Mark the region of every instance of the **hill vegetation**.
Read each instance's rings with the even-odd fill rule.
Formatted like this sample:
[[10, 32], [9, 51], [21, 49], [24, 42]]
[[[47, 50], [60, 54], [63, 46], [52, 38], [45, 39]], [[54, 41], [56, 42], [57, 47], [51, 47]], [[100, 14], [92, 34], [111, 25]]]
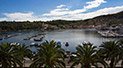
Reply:
[[0, 24], [0, 31], [14, 31], [21, 30], [36, 29], [40, 30], [44, 29], [48, 30], [61, 29], [67, 29], [82, 28], [93, 28], [100, 25], [108, 26], [115, 25], [120, 25], [118, 24], [122, 25], [123, 23], [123, 11], [115, 14], [104, 15], [100, 16], [90, 19], [83, 20], [71, 21], [63, 20], [59, 20], [45, 21], [47, 22], [41, 21], [32, 21], [34, 22], [26, 21], [21, 22], [11, 21], [1, 21]]

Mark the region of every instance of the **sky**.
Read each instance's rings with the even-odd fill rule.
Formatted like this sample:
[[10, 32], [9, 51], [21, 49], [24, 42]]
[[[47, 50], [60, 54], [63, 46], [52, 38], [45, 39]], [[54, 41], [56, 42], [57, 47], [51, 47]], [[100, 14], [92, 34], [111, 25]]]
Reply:
[[123, 11], [123, 0], [0, 0], [0, 21], [28, 21], [26, 20], [31, 21], [44, 21], [57, 20], [61, 19], [62, 20], [83, 20], [96, 17], [97, 16], [110, 14], [117, 13]]

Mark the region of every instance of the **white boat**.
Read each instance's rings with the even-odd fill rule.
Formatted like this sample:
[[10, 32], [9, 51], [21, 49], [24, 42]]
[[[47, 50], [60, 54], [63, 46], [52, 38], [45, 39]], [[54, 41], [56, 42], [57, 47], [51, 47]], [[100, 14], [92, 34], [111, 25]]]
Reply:
[[38, 46], [38, 43], [32, 43], [31, 42], [30, 47], [37, 46]]
[[43, 38], [34, 38], [34, 41], [42, 41]]

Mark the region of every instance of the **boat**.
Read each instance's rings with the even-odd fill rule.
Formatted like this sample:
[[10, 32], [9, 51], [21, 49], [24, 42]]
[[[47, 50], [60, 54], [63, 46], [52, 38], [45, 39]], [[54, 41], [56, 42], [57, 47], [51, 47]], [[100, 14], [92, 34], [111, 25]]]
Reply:
[[30, 47], [37, 46], [38, 46], [38, 43], [32, 43], [31, 42]]
[[25, 40], [29, 40], [26, 38], [22, 39]]
[[2, 38], [0, 38], [0, 41], [4, 39]]
[[34, 41], [42, 41], [43, 38], [42, 37], [40, 38], [34, 38]]
[[25, 38], [22, 40], [30, 40], [30, 38]]
[[9, 44], [11, 45], [20, 45], [20, 43], [13, 42], [11, 43]]

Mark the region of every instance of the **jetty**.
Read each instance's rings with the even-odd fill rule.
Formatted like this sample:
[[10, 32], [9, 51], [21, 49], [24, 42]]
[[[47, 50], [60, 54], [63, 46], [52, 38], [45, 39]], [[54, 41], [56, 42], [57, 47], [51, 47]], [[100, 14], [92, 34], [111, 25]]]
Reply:
[[18, 36], [18, 34], [10, 34], [2, 36], [4, 37], [4, 39], [12, 38], [13, 37]]
[[5, 40], [3, 39], [8, 39], [19, 35], [17, 34], [2, 34], [4, 35], [0, 35], [0, 41]]
[[116, 38], [123, 37], [123, 34], [119, 34], [115, 32], [108, 30], [106, 31], [97, 31], [102, 37], [109, 38]]
[[42, 41], [42, 40], [45, 36], [45, 34], [44, 33], [41, 33], [31, 36], [28, 37], [23, 39], [24, 40], [31, 40], [32, 39], [34, 41]]
[[119, 26], [116, 25], [112, 26], [101, 26], [97, 28], [96, 28], [98, 35], [99, 33], [102, 37], [109, 38], [122, 38], [123, 36], [123, 26]]

